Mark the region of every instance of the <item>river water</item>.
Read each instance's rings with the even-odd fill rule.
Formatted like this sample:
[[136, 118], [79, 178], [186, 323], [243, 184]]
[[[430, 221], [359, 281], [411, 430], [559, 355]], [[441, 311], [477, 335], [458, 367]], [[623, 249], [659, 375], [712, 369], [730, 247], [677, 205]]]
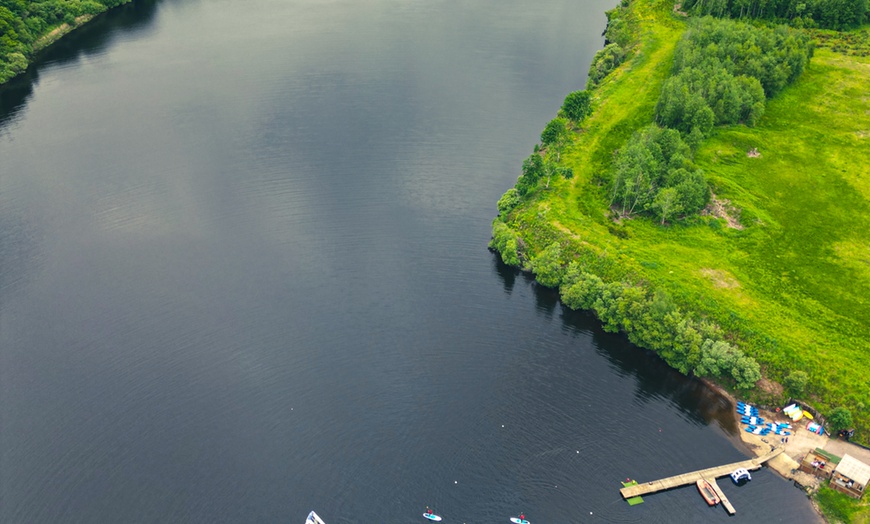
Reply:
[[[330, 523], [419, 522], [427, 504], [451, 522], [503, 522], [523, 510], [533, 523], [616, 522], [714, 522], [730, 520], [721, 508], [708, 509], [693, 487], [651, 496], [644, 505], [629, 508], [617, 491], [624, 478], [651, 479], [746, 458], [734, 444], [730, 406], [696, 382], [682, 377], [617, 335], [604, 334], [593, 317], [563, 309], [554, 294], [500, 263], [486, 248], [497, 198], [514, 183], [523, 160], [566, 93], [582, 87], [591, 57], [600, 46], [609, 1], [301, 0], [145, 0], [112, 12], [58, 44], [27, 74], [2, 90], [0, 121], [0, 522], [299, 522], [314, 508]], [[721, 482], [743, 522], [813, 522], [808, 501], [790, 484], [764, 469], [744, 488]]]

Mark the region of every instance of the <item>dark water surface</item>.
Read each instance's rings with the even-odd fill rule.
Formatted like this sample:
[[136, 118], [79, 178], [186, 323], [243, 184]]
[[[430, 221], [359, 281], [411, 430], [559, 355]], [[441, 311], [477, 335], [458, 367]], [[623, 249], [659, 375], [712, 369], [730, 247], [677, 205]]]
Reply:
[[611, 0], [475, 1], [166, 0], [141, 2], [112, 13], [54, 47], [34, 70], [1, 91], [0, 145], [0, 522], [300, 522], [314, 508], [331, 524], [363, 522], [421, 522], [424, 505], [432, 505], [448, 522], [502, 522], [522, 510], [536, 523], [613, 522], [812, 522], [809, 504], [798, 490], [765, 469], [745, 488], [721, 483], [740, 513], [730, 520], [722, 509], [708, 509], [692, 487], [650, 497], [633, 509], [619, 499], [619, 481], [629, 476], [644, 480], [746, 458], [731, 442], [730, 408], [698, 383], [680, 376], [582, 314], [563, 310], [555, 296], [499, 263], [486, 249], [496, 200], [515, 180], [521, 163], [566, 93], [583, 85]]

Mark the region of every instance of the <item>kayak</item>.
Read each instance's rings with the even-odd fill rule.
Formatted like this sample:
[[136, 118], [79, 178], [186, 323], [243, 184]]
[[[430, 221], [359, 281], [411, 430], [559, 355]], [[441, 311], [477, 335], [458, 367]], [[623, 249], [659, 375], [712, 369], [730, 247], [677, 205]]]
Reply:
[[527, 520], [522, 519], [514, 517], [512, 517], [511, 516], [510, 521], [516, 524], [529, 524], [531, 523]]
[[442, 520], [442, 517], [432, 513], [424, 513], [423, 516], [428, 519], [437, 522]]

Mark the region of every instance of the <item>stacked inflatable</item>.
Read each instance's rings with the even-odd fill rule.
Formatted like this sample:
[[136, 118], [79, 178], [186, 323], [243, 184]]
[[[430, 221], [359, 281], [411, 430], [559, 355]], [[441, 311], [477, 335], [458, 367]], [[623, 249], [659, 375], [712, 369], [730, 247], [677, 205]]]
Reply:
[[796, 404], [792, 404], [781, 411], [795, 422], [799, 420], [804, 417], [804, 412], [800, 406]]

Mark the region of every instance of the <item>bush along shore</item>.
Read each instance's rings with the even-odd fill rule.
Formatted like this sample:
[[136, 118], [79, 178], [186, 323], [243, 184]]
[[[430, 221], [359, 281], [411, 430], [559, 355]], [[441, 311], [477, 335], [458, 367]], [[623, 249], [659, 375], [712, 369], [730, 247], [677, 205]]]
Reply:
[[4, 83], [26, 70], [32, 58], [38, 53], [71, 31], [90, 21], [97, 15], [113, 7], [130, 2], [132, 0], [0, 0], [0, 84]]
[[703, 1], [682, 7], [663, 0], [627, 0], [607, 14], [606, 45], [593, 59], [585, 89], [570, 94], [521, 167], [517, 183], [500, 198], [490, 245], [505, 263], [532, 272], [540, 285], [557, 288], [565, 306], [594, 311], [607, 331], [622, 332], [636, 345], [652, 350], [681, 373], [707, 378], [747, 399], [773, 406], [793, 396], [808, 399], [821, 413], [856, 428], [855, 441], [870, 442], [870, 310], [864, 301], [870, 290], [870, 100], [864, 95], [870, 82], [870, 59], [866, 3], [849, 7], [848, 16], [835, 17], [833, 4], [811, 4], [811, 12], [825, 14], [817, 23], [809, 15], [784, 17], [773, 13], [732, 13], [727, 2], [715, 9]]

